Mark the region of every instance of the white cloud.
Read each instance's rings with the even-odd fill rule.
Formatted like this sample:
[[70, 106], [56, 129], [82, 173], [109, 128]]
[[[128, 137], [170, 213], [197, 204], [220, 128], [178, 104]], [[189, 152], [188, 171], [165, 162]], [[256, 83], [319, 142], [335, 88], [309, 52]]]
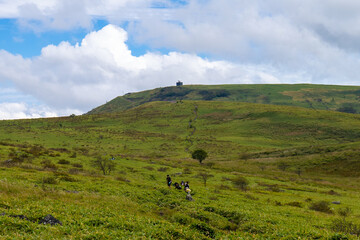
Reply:
[[81, 28], [90, 29], [92, 26], [92, 18], [131, 20], [138, 19], [145, 13], [151, 14], [148, 8], [151, 4], [152, 1], [146, 0], [67, 0], [4, 0], [0, 2], [0, 18], [12, 18], [17, 19], [23, 28], [30, 29], [36, 32], [41, 32], [49, 30], [70, 30], [74, 28]]
[[12, 81], [22, 92], [33, 96], [59, 111], [66, 109], [76, 109], [85, 112], [119, 95], [129, 92], [143, 90], [163, 86], [174, 85], [179, 78], [187, 84], [203, 84], [230, 83], [280, 83], [275, 72], [270, 72], [265, 66], [264, 70], [250, 66], [233, 64], [226, 61], [212, 61], [190, 54], [185, 54], [174, 52], [164, 55], [157, 53], [148, 53], [139, 57], [133, 56], [125, 43], [127, 39], [127, 32], [120, 28], [113, 25], [109, 25], [97, 32], [92, 32], [85, 37], [80, 44], [72, 45], [67, 42], [62, 42], [58, 46], [50, 45], [42, 49], [41, 55], [31, 59], [25, 59], [18, 55], [13, 55], [5, 51], [0, 51], [0, 78]]
[[251, 65], [265, 65], [276, 69], [284, 74], [299, 74], [306, 72], [312, 83], [351, 84], [359, 84], [360, 54], [360, 30], [359, 26], [360, 22], [360, 1], [352, 0], [341, 1], [299, 0], [290, 1], [282, 0], [267, 1], [211, 0], [207, 1], [193, 0], [184, 8], [172, 9], [171, 16], [172, 21], [164, 21], [160, 16], [146, 16], [130, 25], [129, 32], [139, 44], [147, 44], [155, 48], [168, 48], [183, 52], [200, 53], [219, 59], [223, 59], [237, 63]]
[[[17, 19], [22, 26], [38, 32], [49, 30], [71, 30], [75, 28], [91, 29], [93, 19], [108, 19], [112, 24], [99, 31], [88, 34], [81, 43], [72, 46], [69, 42], [44, 47], [40, 56], [29, 59], [0, 50], [0, 78], [14, 82], [19, 91], [30, 95], [62, 113], [78, 110], [84, 112], [126, 92], [143, 90], [163, 86], [172, 85], [179, 79], [189, 84], [256, 83], [301, 83], [348, 84], [359, 85], [360, 67], [360, 14], [360, 4], [358, 0], [330, 1], [310, 0], [274, 0], [270, 1], [258, 0], [251, 1], [237, 0], [193, 0], [182, 6], [162, 0], [2, 0], [0, 4], [0, 18], [8, 17]], [[173, 50], [168, 54], [150, 52], [138, 57], [133, 56], [127, 45], [128, 33], [131, 41], [158, 49], [166, 48]], [[115, 26], [128, 20], [126, 31]], [[154, 3], [163, 4], [169, 8], [151, 8]], [[199, 55], [208, 57], [202, 59]]]
[[30, 107], [25, 103], [10, 103], [6, 102], [4, 103], [0, 103], [0, 119], [2, 120], [7, 119], [5, 120], [14, 119], [35, 118], [52, 117], [56, 117], [57, 115], [56, 113], [51, 110], [47, 107], [42, 106]]
[[[360, 22], [360, 3], [356, 0], [346, 0], [342, 1], [330, 0], [325, 2], [320, 0], [274, 0], [270, 1], [258, 0], [251, 1], [235, 0], [192, 0], [183, 6], [163, 0], [81, 0], [77, 1], [67, 0], [5, 0], [0, 2], [0, 17], [9, 16], [17, 18], [22, 25], [37, 31], [43, 31], [51, 29], [67, 30], [79, 27], [90, 29], [94, 19], [106, 19], [116, 25], [128, 20], [129, 25], [127, 30], [131, 36], [131, 40], [155, 48], [167, 48], [175, 51], [195, 54], [203, 54], [214, 59], [226, 60], [238, 64], [257, 66], [267, 66], [283, 74], [303, 76], [304, 72], [308, 78], [303, 80], [315, 83], [344, 84], [359, 84], [358, 78], [360, 66], [360, 30], [359, 26]], [[152, 8], [151, 6], [161, 4], [168, 8]]]

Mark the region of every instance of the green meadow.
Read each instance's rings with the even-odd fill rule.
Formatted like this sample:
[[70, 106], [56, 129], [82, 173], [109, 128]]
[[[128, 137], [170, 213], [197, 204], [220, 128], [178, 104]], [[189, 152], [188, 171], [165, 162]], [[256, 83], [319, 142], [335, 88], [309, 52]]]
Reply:
[[[331, 88], [323, 90], [322, 102], [329, 102], [327, 110], [315, 109], [305, 106], [284, 106], [289, 104], [280, 104], [281, 98], [305, 98], [297, 95], [301, 86], [294, 85], [298, 88], [284, 94], [277, 94], [281, 90], [271, 91], [270, 103], [231, 101], [214, 101], [194, 100], [148, 101], [127, 109], [77, 116], [43, 119], [0, 121], [0, 239], [358, 239], [360, 235], [360, 115], [334, 111], [338, 106], [332, 100], [340, 102], [340, 94], [326, 97]], [[186, 200], [186, 192], [166, 186], [166, 177], [169, 173], [173, 182], [189, 181], [193, 201]], [[96, 158], [109, 159], [116, 167], [106, 176], [93, 162]], [[209, 154], [202, 164], [191, 158], [191, 152], [197, 149], [203, 149]], [[62, 225], [39, 224], [40, 219], [49, 214], [61, 221]], [[345, 87], [338, 87], [351, 92], [350, 103], [356, 94]], [[272, 103], [279, 100], [278, 105]]]

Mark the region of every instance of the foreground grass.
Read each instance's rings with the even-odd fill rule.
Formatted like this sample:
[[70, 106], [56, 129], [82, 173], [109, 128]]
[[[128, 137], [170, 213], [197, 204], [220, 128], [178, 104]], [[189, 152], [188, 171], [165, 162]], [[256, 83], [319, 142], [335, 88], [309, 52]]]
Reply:
[[[45, 239], [61, 238], [76, 239], [103, 239], [116, 238], [123, 239], [154, 238], [158, 239], [231, 238], [301, 238], [306, 239], [329, 238], [337, 234], [331, 231], [331, 221], [337, 218], [336, 210], [346, 206], [353, 209], [352, 221], [358, 223], [359, 210], [358, 192], [339, 189], [334, 186], [321, 186], [314, 182], [310, 185], [302, 178], [296, 180], [284, 179], [279, 180], [244, 175], [250, 180], [250, 189], [244, 192], [234, 187], [228, 179], [236, 177], [239, 173], [225, 173], [213, 170], [208, 170], [214, 175], [205, 188], [196, 174], [176, 175], [181, 169], [169, 167], [166, 173], [173, 174], [173, 181], [189, 180], [195, 201], [191, 202], [185, 200], [185, 192], [165, 187], [165, 173], [155, 170], [164, 166], [129, 160], [119, 160], [119, 170], [112, 176], [103, 176], [82, 174], [72, 175], [76, 182], [61, 180], [65, 173], [31, 170], [12, 168], [1, 169], [2, 177], [0, 184], [2, 212], [7, 214], [1, 217], [0, 234], [6, 238]], [[334, 214], [318, 212], [309, 209], [311, 202], [321, 201], [340, 201], [342, 205], [331, 205]], [[62, 226], [38, 225], [37, 220], [50, 213], [63, 222]], [[43, 179], [50, 176], [56, 178], [57, 184], [43, 184]], [[25, 215], [30, 221], [8, 217], [11, 215]], [[127, 169], [131, 166], [131, 172], [124, 174], [121, 169]]]

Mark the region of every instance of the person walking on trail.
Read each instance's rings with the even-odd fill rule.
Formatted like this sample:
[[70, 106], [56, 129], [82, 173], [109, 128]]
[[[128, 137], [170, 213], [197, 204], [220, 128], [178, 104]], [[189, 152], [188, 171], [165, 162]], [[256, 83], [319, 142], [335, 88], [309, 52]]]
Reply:
[[172, 181], [170, 176], [168, 175], [167, 174], [167, 179], [166, 177], [168, 187], [170, 188], [171, 186]]
[[175, 182], [174, 184], [175, 188], [180, 190], [181, 189], [183, 188], [178, 184], [180, 183]]

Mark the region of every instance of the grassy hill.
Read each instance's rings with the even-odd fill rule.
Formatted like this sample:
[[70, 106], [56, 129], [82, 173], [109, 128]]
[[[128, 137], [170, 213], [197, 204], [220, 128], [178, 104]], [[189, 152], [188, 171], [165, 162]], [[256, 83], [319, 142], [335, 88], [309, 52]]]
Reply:
[[356, 86], [339, 86], [300, 84], [291, 85], [283, 84], [276, 85], [272, 84], [266, 85], [257, 84], [255, 85], [187, 85], [179, 87], [168, 87], [135, 93], [129, 93], [123, 96], [120, 96], [90, 111], [89, 114], [118, 112], [135, 107], [148, 102], [158, 101], [194, 100], [217, 101], [230, 101], [269, 104], [295, 106], [321, 110], [328, 110], [354, 113], [356, 112], [360, 113], [360, 87]]
[[[360, 170], [360, 115], [287, 106], [225, 101], [185, 101], [154, 101], [120, 112], [59, 118], [7, 121], [0, 121], [0, 235], [5, 239], [220, 239], [356, 239], [360, 236], [359, 174]], [[184, 191], [166, 187], [165, 180], [167, 174], [171, 175], [174, 182], [189, 181], [194, 201], [186, 201]], [[92, 164], [98, 157], [111, 160], [117, 167], [108, 175], [103, 175], [100, 169]], [[190, 152], [198, 148], [206, 150], [209, 156], [202, 164], [191, 158]], [[37, 223], [49, 213], [61, 221], [62, 225], [49, 226]], [[241, 181], [248, 181], [247, 189], [241, 189]], [[205, 186], [204, 173], [209, 176]], [[347, 209], [352, 209], [348, 214], [343, 214]]]

